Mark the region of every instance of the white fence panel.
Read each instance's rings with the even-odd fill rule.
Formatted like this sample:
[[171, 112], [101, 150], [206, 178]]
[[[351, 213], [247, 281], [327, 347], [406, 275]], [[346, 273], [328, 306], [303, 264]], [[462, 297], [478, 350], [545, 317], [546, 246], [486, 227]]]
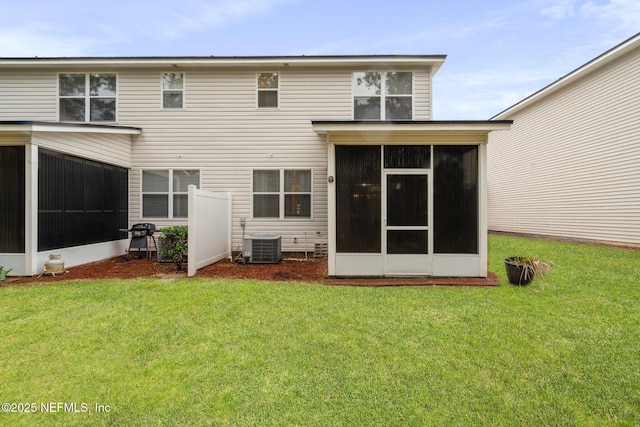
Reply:
[[190, 184], [188, 194], [188, 276], [194, 276], [197, 270], [232, 255], [231, 248], [231, 232], [232, 222], [231, 218], [232, 198], [231, 193], [214, 193], [199, 189]]

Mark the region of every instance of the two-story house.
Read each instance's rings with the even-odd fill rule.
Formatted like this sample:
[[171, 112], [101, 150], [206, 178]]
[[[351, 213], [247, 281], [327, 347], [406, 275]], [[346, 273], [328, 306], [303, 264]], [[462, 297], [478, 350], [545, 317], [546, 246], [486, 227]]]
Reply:
[[187, 223], [187, 188], [190, 184], [206, 190], [233, 193], [233, 248], [239, 251], [242, 244], [241, 218], [247, 232], [280, 234], [284, 252], [301, 252], [321, 240], [328, 244], [330, 276], [392, 276], [396, 275], [487, 276], [487, 226], [486, 145], [490, 131], [508, 129], [511, 121], [432, 121], [432, 77], [446, 59], [443, 55], [376, 56], [46, 58], [0, 59], [0, 264], [14, 268], [14, 274], [37, 275], [50, 253], [62, 253], [68, 266], [124, 254], [128, 238], [117, 230], [139, 222], [153, 222], [159, 227]]

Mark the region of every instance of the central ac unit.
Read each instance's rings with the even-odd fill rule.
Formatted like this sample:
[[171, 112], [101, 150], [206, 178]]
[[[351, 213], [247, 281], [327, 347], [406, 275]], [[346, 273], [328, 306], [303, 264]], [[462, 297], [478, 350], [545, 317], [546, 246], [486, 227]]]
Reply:
[[269, 234], [253, 234], [245, 237], [243, 241], [243, 256], [248, 263], [276, 263], [280, 262], [281, 256], [281, 236]]

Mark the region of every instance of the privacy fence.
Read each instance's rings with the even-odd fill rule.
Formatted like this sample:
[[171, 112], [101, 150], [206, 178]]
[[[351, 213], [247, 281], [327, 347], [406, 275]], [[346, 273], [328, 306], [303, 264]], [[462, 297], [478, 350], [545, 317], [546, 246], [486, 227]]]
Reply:
[[194, 185], [190, 185], [188, 192], [188, 225], [189, 229], [188, 236], [188, 276], [194, 276], [197, 270], [232, 255], [231, 247], [232, 207], [232, 197], [230, 193], [215, 193], [197, 189]]

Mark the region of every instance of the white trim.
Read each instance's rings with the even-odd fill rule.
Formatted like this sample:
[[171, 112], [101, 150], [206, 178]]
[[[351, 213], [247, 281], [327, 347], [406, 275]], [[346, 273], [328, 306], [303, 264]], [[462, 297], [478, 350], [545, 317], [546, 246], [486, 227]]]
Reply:
[[[327, 238], [328, 246], [328, 276], [336, 276], [336, 191], [336, 187], [335, 178], [336, 174], [335, 163], [335, 146], [330, 139], [330, 135], [327, 135], [327, 204], [328, 234]], [[329, 177], [333, 177], [332, 182], [329, 182]]]
[[97, 67], [109, 70], [122, 67], [143, 68], [206, 67], [217, 67], [221, 68], [232, 67], [261, 68], [308, 67], [312, 68], [326, 66], [343, 67], [382, 68], [392, 63], [400, 67], [415, 68], [432, 67], [432, 76], [444, 63], [447, 55], [363, 55], [361, 56], [285, 56], [263, 57], [121, 57], [88, 58], [14, 58], [1, 60], [3, 68], [20, 68], [24, 67], [37, 68], [66, 67], [80, 70]]
[[493, 131], [510, 129], [512, 123], [500, 123], [502, 122], [491, 123], [486, 121], [474, 123], [472, 122], [450, 122], [444, 121], [422, 122], [420, 121], [392, 122], [369, 120], [371, 121], [343, 122], [339, 122], [331, 123], [327, 122], [321, 123], [313, 123], [313, 130], [320, 135], [325, 135], [330, 133], [341, 134], [365, 134], [380, 135], [380, 133], [387, 133], [397, 135], [422, 133], [432, 135], [437, 135], [437, 133], [447, 133], [447, 135], [458, 134], [472, 134], [487, 133]]
[[37, 145], [30, 143], [25, 145], [25, 249], [24, 270], [27, 276], [38, 272], [38, 204], [39, 195], [38, 191], [39, 187], [38, 180], [39, 158], [39, 149]]
[[56, 122], [48, 123], [44, 122], [4, 123], [0, 122], [0, 132], [25, 132], [29, 133], [33, 132], [66, 133], [86, 133], [109, 134], [116, 134], [139, 135], [142, 133], [141, 129], [132, 127], [120, 127], [113, 125], [105, 125], [93, 123], [79, 122]]
[[488, 164], [487, 153], [487, 144], [478, 144], [478, 151], [478, 226], [478, 248], [480, 259], [480, 268], [479, 275], [486, 278], [488, 274], [488, 193], [487, 168]]

